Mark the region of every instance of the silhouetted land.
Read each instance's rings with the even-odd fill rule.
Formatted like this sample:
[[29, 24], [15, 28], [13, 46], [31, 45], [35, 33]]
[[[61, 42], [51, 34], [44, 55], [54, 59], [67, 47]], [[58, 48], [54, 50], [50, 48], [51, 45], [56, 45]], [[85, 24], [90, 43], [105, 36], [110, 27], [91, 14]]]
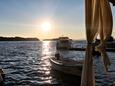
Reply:
[[59, 38], [55, 38], [51, 39], [45, 39], [42, 41], [57, 41], [58, 39]]
[[39, 41], [39, 39], [37, 38], [29, 38], [17, 37], [0, 37], [0, 41]]

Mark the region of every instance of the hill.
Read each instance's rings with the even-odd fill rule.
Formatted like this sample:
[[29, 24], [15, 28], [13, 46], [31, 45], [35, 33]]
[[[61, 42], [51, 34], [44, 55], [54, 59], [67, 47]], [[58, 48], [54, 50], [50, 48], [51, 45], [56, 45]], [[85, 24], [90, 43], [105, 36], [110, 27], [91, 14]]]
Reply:
[[0, 37], [0, 41], [39, 41], [39, 39], [37, 38], [29, 38], [17, 37]]

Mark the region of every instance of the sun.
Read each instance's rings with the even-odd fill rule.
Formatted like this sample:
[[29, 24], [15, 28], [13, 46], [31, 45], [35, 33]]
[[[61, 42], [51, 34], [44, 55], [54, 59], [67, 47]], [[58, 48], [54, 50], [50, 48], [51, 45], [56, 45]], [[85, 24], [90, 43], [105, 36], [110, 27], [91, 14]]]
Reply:
[[50, 22], [43, 22], [41, 25], [41, 29], [46, 32], [50, 31], [51, 30], [51, 26], [52, 26]]

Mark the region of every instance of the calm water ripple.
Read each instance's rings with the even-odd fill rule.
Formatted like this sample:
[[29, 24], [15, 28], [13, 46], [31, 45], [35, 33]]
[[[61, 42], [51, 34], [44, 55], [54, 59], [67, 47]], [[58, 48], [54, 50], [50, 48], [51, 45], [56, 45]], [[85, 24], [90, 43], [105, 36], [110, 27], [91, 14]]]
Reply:
[[[5, 75], [5, 80], [3, 84], [5, 86], [79, 86], [80, 79], [79, 77], [69, 76], [62, 74], [56, 73], [56, 72], [51, 70], [50, 66], [51, 66], [48, 58], [49, 58], [54, 55], [56, 51], [55, 46], [55, 42], [51, 42], [47, 41], [46, 42], [24, 41], [17, 41], [13, 42], [9, 41], [1, 42], [0, 43], [0, 65], [3, 69], [5, 71], [6, 77]], [[111, 59], [112, 66], [111, 64], [108, 75], [103, 72], [103, 66], [102, 66], [100, 58], [95, 58], [94, 64], [96, 68], [95, 73], [96, 71], [96, 86], [110, 86], [113, 82], [115, 79], [115, 53], [108, 53]], [[76, 51], [75, 52], [71, 52], [67, 54], [67, 53], [63, 52], [65, 55], [66, 53], [68, 57], [69, 58], [78, 60], [82, 59], [83, 56], [84, 58], [84, 52]], [[75, 42], [73, 46], [78, 47], [86, 47], [80, 45], [85, 43], [81, 41], [78, 42]], [[70, 57], [72, 56], [73, 58]], [[65, 77], [66, 76], [68, 77]]]

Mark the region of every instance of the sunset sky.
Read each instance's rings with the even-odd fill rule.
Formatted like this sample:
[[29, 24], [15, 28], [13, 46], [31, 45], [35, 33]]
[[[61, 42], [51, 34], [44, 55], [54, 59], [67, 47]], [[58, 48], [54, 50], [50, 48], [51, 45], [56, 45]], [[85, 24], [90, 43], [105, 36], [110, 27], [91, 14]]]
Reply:
[[[69, 36], [70, 38], [77, 39], [85, 39], [85, 23], [84, 4], [84, 0], [0, 0], [0, 36], [5, 36], [9, 37], [13, 36], [30, 37], [37, 37], [41, 39], [49, 38], [53, 38], [61, 36]], [[115, 7], [112, 7], [113, 15], [114, 21], [115, 19]], [[113, 35], [115, 38], [115, 28], [113, 30]], [[114, 27], [115, 27], [115, 23], [114, 22]]]

